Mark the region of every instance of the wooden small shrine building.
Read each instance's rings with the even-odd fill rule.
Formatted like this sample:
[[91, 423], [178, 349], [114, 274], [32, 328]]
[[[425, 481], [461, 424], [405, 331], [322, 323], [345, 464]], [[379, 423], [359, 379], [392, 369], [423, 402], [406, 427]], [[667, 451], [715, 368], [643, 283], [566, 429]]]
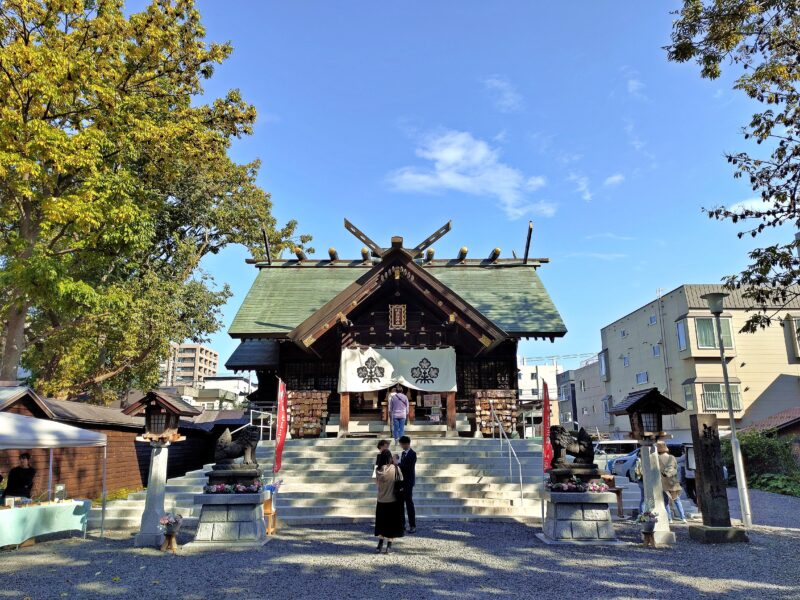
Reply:
[[486, 259], [469, 259], [466, 246], [453, 259], [436, 259], [431, 245], [450, 230], [450, 222], [414, 248], [405, 248], [402, 237], [393, 237], [389, 248], [380, 247], [345, 219], [345, 227], [365, 244], [360, 260], [341, 259], [332, 247], [326, 260], [309, 260], [302, 250], [296, 250], [297, 259], [254, 263], [259, 272], [228, 332], [242, 341], [225, 365], [233, 371], [256, 370], [260, 386], [250, 402], [270, 406], [276, 399], [278, 377], [286, 383], [290, 407], [290, 429], [293, 436], [310, 437], [332, 433], [348, 436], [351, 421], [386, 421], [387, 390], [398, 383], [405, 387], [411, 404], [410, 422], [446, 424], [449, 436], [465, 428], [469, 417], [469, 430], [492, 431], [488, 399], [509, 433], [516, 425], [518, 339], [554, 339], [567, 333], [563, 321], [536, 272], [547, 259], [528, 258], [531, 225], [524, 258], [502, 259], [496, 247]]

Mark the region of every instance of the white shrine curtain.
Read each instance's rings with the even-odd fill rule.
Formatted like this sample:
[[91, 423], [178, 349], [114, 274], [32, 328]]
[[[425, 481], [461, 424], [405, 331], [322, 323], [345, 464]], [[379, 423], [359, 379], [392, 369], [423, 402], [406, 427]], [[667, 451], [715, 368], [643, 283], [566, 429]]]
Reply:
[[382, 390], [398, 383], [412, 389], [434, 392], [447, 392], [456, 391], [456, 357], [454, 348], [437, 349], [433, 350], [398, 348], [369, 348], [365, 349], [343, 349], [341, 357], [338, 392], [357, 392]]

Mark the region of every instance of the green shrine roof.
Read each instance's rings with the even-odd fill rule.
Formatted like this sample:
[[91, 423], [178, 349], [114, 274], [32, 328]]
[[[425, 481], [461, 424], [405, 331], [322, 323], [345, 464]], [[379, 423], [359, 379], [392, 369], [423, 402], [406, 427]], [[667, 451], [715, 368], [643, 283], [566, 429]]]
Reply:
[[[534, 261], [524, 266], [521, 261], [504, 261], [497, 263], [475, 260], [457, 262], [435, 260], [420, 266], [512, 337], [561, 337], [567, 330], [559, 313], [541, 281], [535, 267], [540, 264]], [[303, 261], [291, 260], [267, 265], [261, 264], [256, 279], [244, 300], [229, 330], [229, 334], [235, 338], [284, 337], [374, 266], [357, 261]]]

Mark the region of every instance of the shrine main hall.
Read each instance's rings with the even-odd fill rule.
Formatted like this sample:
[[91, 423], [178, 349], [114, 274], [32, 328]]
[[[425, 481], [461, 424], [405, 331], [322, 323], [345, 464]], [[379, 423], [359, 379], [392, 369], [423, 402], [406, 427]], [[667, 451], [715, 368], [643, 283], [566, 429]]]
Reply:
[[530, 224], [523, 258], [501, 258], [501, 250], [495, 247], [486, 258], [469, 258], [466, 246], [451, 258], [436, 258], [432, 245], [450, 230], [450, 222], [413, 248], [406, 247], [402, 237], [392, 237], [390, 247], [382, 247], [345, 219], [345, 227], [364, 244], [360, 259], [341, 259], [332, 247], [326, 260], [311, 260], [298, 248], [294, 259], [256, 262], [257, 275], [228, 332], [241, 342], [225, 365], [231, 371], [256, 371], [260, 387], [250, 398], [252, 407], [274, 405], [279, 379], [285, 382], [290, 404], [290, 431], [294, 437], [343, 436], [388, 432], [386, 408], [388, 389], [400, 383], [407, 391], [410, 402], [409, 424], [450, 435], [470, 435], [493, 427], [486, 409], [488, 399], [508, 434], [517, 426], [517, 347], [520, 339], [554, 339], [566, 335], [566, 328], [537, 271], [548, 259], [528, 257], [532, 229]]

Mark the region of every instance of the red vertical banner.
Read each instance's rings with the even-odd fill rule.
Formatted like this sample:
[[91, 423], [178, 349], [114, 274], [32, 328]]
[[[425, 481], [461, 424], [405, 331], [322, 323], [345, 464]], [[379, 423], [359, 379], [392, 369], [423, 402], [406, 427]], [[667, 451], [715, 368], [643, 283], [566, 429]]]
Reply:
[[276, 433], [276, 442], [274, 454], [273, 473], [277, 473], [281, 469], [282, 452], [284, 447], [287, 431], [287, 395], [285, 383], [279, 378], [278, 381], [278, 392], [277, 397], [278, 401]]
[[551, 469], [551, 465], [553, 457], [553, 449], [549, 434], [550, 424], [550, 403], [548, 387], [547, 383], [543, 381], [542, 425], [543, 441], [543, 471], [547, 472]]

